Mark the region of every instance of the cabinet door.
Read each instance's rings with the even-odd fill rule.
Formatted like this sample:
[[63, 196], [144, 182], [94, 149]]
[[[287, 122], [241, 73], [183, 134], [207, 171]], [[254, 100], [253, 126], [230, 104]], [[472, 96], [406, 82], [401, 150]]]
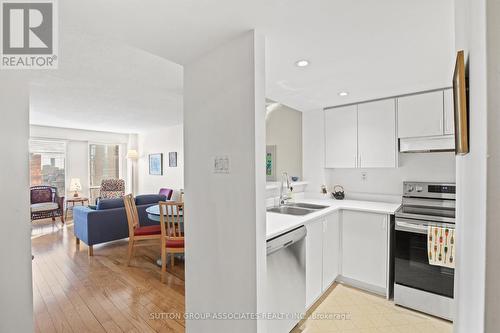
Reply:
[[386, 290], [387, 273], [387, 215], [344, 210], [342, 214], [342, 276], [352, 279]]
[[325, 110], [325, 149], [326, 147], [325, 166], [328, 168], [355, 168], [357, 163], [357, 105], [348, 106]]
[[332, 214], [327, 216], [324, 222], [323, 245], [323, 286], [322, 290], [325, 291], [336, 279], [339, 273], [339, 261], [340, 241], [339, 218], [338, 211]]
[[397, 167], [396, 162], [397, 147], [396, 130], [396, 107], [394, 99], [390, 99], [367, 103], [358, 104], [358, 152], [359, 158], [358, 163], [358, 167], [365, 168], [390, 167], [391, 168]]
[[323, 232], [323, 219], [309, 223], [306, 227], [307, 231], [306, 242], [306, 305], [308, 309], [320, 296], [322, 292], [322, 254]]
[[418, 137], [443, 135], [443, 91], [427, 93], [398, 98], [398, 138]]
[[453, 90], [451, 89], [448, 89], [444, 90], [444, 134], [447, 135], [453, 135], [455, 131], [454, 122], [454, 109]]

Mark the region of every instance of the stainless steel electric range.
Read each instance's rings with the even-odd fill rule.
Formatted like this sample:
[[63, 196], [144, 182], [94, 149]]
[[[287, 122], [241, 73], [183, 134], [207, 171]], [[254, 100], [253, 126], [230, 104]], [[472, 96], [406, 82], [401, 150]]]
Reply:
[[456, 184], [446, 183], [404, 182], [404, 193], [401, 207], [395, 214], [395, 254], [394, 269], [395, 273], [394, 300], [396, 304], [410, 308], [453, 321], [454, 269], [446, 267], [436, 266], [429, 264], [427, 246], [427, 232], [429, 224], [450, 229], [455, 229], [455, 198]]

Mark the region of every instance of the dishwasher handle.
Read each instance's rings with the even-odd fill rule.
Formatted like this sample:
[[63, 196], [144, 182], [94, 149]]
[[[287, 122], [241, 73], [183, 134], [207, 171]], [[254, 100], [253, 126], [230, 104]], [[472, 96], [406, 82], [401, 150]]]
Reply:
[[266, 251], [268, 256], [273, 253], [286, 248], [298, 242], [306, 237], [307, 233], [306, 228], [303, 226], [297, 228], [268, 240], [266, 243]]

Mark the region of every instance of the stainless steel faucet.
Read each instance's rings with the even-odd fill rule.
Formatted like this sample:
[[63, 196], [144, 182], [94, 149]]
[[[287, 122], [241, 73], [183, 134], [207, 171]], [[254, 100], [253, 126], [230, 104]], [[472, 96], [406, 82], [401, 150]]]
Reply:
[[[282, 175], [280, 187], [280, 193], [279, 202], [279, 206], [286, 204], [287, 200], [291, 199], [291, 198], [288, 193], [291, 187], [290, 185], [290, 181], [287, 172], [283, 172]], [[284, 193], [283, 188], [286, 181], [286, 189], [287, 189], [286, 193]]]

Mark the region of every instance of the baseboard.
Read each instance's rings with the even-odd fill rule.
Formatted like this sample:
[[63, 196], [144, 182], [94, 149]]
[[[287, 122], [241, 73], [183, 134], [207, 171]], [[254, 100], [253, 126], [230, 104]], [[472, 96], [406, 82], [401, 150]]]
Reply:
[[386, 288], [381, 287], [370, 284], [346, 277], [341, 275], [341, 276], [337, 277], [336, 281], [343, 284], [356, 288], [363, 290], [386, 297], [387, 297], [387, 292]]

